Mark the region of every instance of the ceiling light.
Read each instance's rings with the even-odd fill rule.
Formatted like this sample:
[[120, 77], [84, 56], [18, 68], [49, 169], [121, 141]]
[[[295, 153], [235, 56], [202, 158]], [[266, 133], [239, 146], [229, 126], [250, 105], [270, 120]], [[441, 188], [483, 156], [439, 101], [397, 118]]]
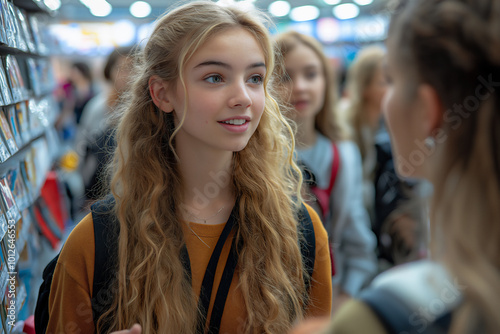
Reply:
[[355, 3], [361, 6], [369, 5], [374, 2], [373, 1], [373, 0], [354, 0]]
[[290, 14], [290, 18], [294, 21], [306, 21], [313, 20], [319, 17], [320, 12], [317, 6], [307, 5], [303, 6], [297, 7], [291, 10]]
[[245, 1], [241, 1], [237, 2], [237, 7], [241, 10], [247, 12], [254, 11], [255, 9], [254, 1], [244, 0]]
[[339, 22], [333, 18], [329, 17], [325, 17], [327, 18], [322, 18], [318, 20], [317, 25], [317, 31], [318, 39], [322, 42], [326, 43], [330, 43], [334, 42], [338, 40], [340, 36], [340, 29]]
[[335, 5], [339, 4], [342, 0], [324, 0], [325, 3], [329, 5]]
[[142, 1], [136, 1], [130, 5], [129, 10], [131, 14], [131, 15], [137, 18], [143, 18], [148, 16], [151, 12], [151, 6], [149, 3]]
[[274, 1], [269, 5], [268, 10], [270, 14], [276, 17], [280, 17], [288, 15], [291, 7], [289, 2], [287, 1]]
[[126, 46], [131, 45], [134, 43], [136, 36], [136, 26], [131, 21], [127, 20], [121, 20], [117, 22], [112, 26], [112, 33], [114, 42], [119, 46]]
[[109, 15], [112, 11], [112, 7], [108, 2], [104, 1], [98, 1], [94, 2], [93, 2], [90, 8], [90, 11], [92, 15], [99, 17], [104, 17]]
[[61, 6], [61, 1], [59, 0], [44, 0], [44, 4], [50, 9], [54, 11], [58, 10]]
[[334, 16], [341, 20], [344, 20], [353, 18], [358, 16], [359, 14], [359, 7], [354, 4], [348, 3], [347, 4], [343, 4], [333, 7], [333, 12]]
[[92, 0], [80, 0], [80, 2], [84, 5], [89, 8], [92, 6]]

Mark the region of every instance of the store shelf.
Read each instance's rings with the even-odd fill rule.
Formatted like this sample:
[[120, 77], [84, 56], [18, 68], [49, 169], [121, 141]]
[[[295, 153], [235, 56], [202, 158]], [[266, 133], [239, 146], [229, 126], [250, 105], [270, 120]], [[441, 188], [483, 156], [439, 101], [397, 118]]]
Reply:
[[29, 12], [41, 12], [46, 13], [52, 16], [56, 15], [56, 11], [54, 11], [47, 7], [43, 2], [44, 1], [28, 0], [14, 0], [13, 2], [16, 6], [25, 10]]

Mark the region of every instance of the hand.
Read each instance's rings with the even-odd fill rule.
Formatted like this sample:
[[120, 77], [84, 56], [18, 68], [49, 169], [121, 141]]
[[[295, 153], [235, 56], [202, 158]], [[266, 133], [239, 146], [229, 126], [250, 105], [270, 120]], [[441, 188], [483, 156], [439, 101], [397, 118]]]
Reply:
[[292, 331], [288, 334], [312, 334], [317, 333], [322, 330], [329, 324], [330, 318], [328, 317], [317, 317], [319, 318], [314, 318], [308, 319], [300, 323], [292, 329]]
[[139, 324], [135, 324], [129, 329], [131, 330], [124, 330], [112, 332], [111, 334], [140, 334], [142, 333], [142, 329], [140, 325]]

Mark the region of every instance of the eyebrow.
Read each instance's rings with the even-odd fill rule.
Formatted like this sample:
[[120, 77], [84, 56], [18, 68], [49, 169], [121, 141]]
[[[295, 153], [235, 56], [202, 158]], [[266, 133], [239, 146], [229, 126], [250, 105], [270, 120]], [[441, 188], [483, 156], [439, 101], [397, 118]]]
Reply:
[[[231, 65], [228, 64], [223, 62], [210, 60], [201, 63], [195, 66], [195, 68], [199, 68], [205, 66], [218, 66], [223, 67], [228, 69], [232, 69]], [[261, 62], [256, 62], [258, 63], [254, 63], [248, 66], [247, 69], [251, 69], [261, 67], [267, 68], [266, 67], [265, 63]]]
[[[297, 72], [303, 71], [307, 71], [320, 69], [320, 67], [316, 65], [307, 65], [297, 70]], [[288, 70], [290, 69], [285, 68], [285, 72], [289, 74], [293, 74], [295, 72]]]

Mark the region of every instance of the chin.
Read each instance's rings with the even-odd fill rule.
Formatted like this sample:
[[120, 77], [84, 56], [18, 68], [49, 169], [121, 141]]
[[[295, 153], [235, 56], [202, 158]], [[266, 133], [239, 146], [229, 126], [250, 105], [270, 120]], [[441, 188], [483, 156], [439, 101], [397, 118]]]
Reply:
[[246, 147], [248, 143], [247, 141], [247, 143], [240, 145], [238, 145], [232, 148], [231, 151], [234, 152], [239, 152], [246, 148]]

